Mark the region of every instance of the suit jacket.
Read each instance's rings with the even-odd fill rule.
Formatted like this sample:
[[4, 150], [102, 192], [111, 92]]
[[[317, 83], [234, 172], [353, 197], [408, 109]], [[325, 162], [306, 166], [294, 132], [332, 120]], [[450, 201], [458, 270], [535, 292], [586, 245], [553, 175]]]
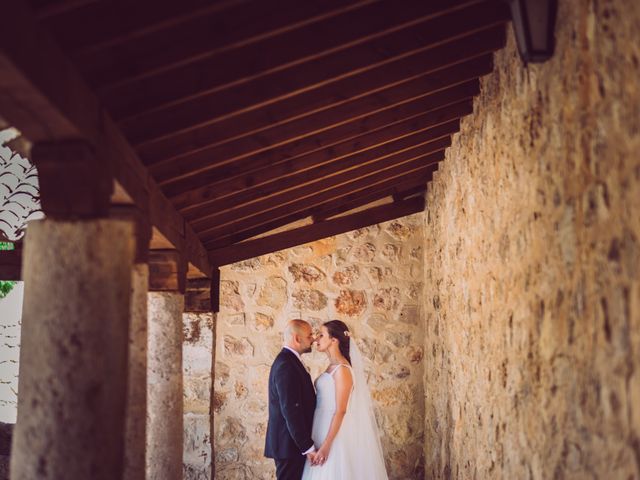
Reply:
[[274, 361], [271, 368], [269, 378], [269, 416], [267, 429], [264, 456], [276, 459], [299, 458], [302, 454], [313, 446], [311, 434], [316, 401], [315, 390], [310, 375], [295, 354], [284, 347]]

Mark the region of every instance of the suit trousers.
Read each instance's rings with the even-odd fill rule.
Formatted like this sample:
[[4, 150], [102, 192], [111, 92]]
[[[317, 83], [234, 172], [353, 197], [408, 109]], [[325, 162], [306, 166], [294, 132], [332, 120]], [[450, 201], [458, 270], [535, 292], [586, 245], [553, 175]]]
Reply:
[[282, 459], [275, 459], [276, 473], [277, 480], [301, 480], [306, 459], [306, 455], [300, 455], [300, 458]]

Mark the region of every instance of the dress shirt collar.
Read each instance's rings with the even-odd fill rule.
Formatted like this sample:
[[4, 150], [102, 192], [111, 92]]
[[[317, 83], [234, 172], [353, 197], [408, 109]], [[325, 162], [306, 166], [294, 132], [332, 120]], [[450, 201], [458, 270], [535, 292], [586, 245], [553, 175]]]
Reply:
[[290, 347], [285, 345], [286, 346], [282, 347], [290, 351], [297, 357], [300, 362], [304, 365], [303, 361], [302, 360], [301, 355], [296, 351]]

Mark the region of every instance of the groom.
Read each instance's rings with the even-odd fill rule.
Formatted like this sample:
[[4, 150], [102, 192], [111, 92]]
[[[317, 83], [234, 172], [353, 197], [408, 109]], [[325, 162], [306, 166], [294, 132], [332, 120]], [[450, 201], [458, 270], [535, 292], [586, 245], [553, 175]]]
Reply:
[[301, 480], [306, 458], [313, 459], [315, 449], [311, 434], [316, 400], [314, 387], [310, 376], [301, 361], [301, 354], [311, 352], [311, 346], [314, 340], [311, 326], [305, 321], [297, 319], [289, 321], [284, 332], [284, 347], [273, 362], [269, 378], [269, 415], [264, 456], [275, 459], [277, 480]]

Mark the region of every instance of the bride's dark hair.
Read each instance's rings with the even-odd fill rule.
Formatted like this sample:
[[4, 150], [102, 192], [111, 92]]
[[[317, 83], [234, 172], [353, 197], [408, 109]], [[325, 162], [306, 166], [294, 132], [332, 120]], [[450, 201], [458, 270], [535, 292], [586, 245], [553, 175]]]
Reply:
[[339, 344], [339, 349], [341, 353], [351, 365], [351, 360], [349, 352], [350, 348], [350, 333], [346, 324], [339, 320], [332, 320], [323, 324], [327, 329], [329, 336], [338, 340]]

